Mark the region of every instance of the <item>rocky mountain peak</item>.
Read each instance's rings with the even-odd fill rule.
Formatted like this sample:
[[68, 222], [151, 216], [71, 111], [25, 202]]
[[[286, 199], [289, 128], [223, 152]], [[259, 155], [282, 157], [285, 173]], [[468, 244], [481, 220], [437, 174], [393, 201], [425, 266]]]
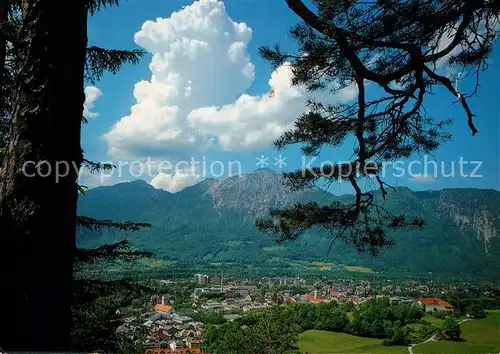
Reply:
[[233, 176], [213, 184], [211, 188], [211, 193], [214, 200], [214, 206], [217, 208], [239, 210], [245, 210], [250, 214], [259, 217], [267, 214], [270, 208], [282, 206], [293, 200], [294, 195], [283, 183], [283, 179], [282, 175], [268, 168], [263, 168], [250, 173]]
[[441, 192], [439, 206], [442, 211], [451, 217], [459, 228], [464, 229], [472, 229], [478, 240], [483, 242], [486, 250], [489, 250], [490, 240], [495, 237], [500, 237], [500, 216], [492, 211], [496, 209], [494, 207], [499, 202], [496, 199], [497, 193], [491, 190], [457, 189], [448, 189]]

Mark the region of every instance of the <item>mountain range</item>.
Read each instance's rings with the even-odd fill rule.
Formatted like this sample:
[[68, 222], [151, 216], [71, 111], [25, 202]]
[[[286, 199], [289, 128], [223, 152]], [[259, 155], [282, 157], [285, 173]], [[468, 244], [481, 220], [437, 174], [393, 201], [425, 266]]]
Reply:
[[385, 201], [378, 197], [385, 208], [399, 214], [422, 217], [426, 222], [422, 231], [397, 230], [387, 234], [397, 243], [394, 247], [382, 250], [381, 254], [375, 258], [365, 254], [360, 254], [350, 247], [338, 242], [327, 252], [331, 241], [328, 235], [320, 230], [307, 231], [296, 241], [279, 246], [274, 241], [273, 236], [259, 231], [254, 225], [255, 219], [266, 215], [270, 208], [284, 206], [296, 202], [313, 200], [320, 202], [352, 200], [352, 195], [336, 196], [320, 188], [313, 188], [297, 192], [292, 191], [282, 184], [282, 175], [268, 169], [262, 169], [251, 173], [231, 177], [221, 180], [208, 179], [176, 193], [156, 189], [143, 180], [95, 188], [80, 197], [78, 207], [79, 215], [118, 221], [150, 222], [154, 227], [129, 234], [102, 230], [98, 232], [80, 231], [77, 241], [79, 247], [93, 247], [127, 238], [138, 248], [153, 251], [157, 257], [172, 260], [190, 260], [200, 262], [234, 262], [255, 265], [277, 261], [326, 261], [367, 266], [377, 271], [453, 274], [480, 274], [499, 276], [500, 270], [500, 192], [495, 190], [469, 189], [447, 189], [436, 191], [413, 191], [404, 187], [389, 191]]

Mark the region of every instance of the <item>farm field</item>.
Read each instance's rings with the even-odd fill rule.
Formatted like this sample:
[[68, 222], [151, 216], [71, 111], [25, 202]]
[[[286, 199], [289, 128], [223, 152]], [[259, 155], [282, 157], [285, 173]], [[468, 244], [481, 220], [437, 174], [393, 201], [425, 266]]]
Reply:
[[367, 267], [357, 266], [346, 266], [348, 265], [344, 266], [345, 269], [350, 272], [356, 272], [369, 273], [373, 273], [373, 270]]
[[150, 258], [144, 258], [146, 259], [141, 259], [137, 260], [137, 263], [139, 267], [150, 268], [162, 268], [173, 265], [177, 263], [177, 261], [171, 261], [158, 259]]
[[364, 353], [371, 354], [408, 354], [407, 348], [402, 346], [392, 347], [383, 346], [382, 340], [378, 339], [359, 337], [343, 333], [339, 333], [314, 330], [310, 330], [299, 334], [299, 348], [302, 353], [315, 354], [357, 353], [358, 354]]

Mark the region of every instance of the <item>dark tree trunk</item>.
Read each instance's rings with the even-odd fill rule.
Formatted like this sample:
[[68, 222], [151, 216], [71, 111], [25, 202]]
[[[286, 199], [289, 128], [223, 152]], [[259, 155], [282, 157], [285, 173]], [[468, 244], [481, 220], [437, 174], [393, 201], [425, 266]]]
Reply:
[[[77, 191], [77, 176], [82, 157], [80, 142], [81, 122], [84, 98], [83, 85], [84, 64], [87, 41], [87, 8], [84, 0], [23, 0], [23, 24], [19, 34], [19, 43], [22, 53], [21, 71], [17, 84], [9, 146], [0, 183], [0, 285], [0, 346], [7, 350], [68, 351], [70, 346], [73, 265], [75, 246]], [[56, 176], [56, 166], [59, 166], [59, 174], [66, 176]], [[40, 163], [38, 170], [33, 164]]]
[[[3, 71], [5, 67], [6, 53], [6, 37], [4, 33], [4, 31], [0, 31], [0, 67], [2, 71]], [[8, 17], [8, 13], [9, 7], [8, 0], [0, 0], [0, 25], [2, 25], [7, 22]]]
[[[7, 40], [5, 32], [2, 28], [0, 31], [0, 93], [3, 95], [0, 98], [0, 124], [2, 124], [6, 113], [5, 111], [7, 106], [6, 102], [7, 100], [5, 87], [6, 83], [5, 77], [6, 67]], [[0, 0], [0, 26], [4, 26], [8, 22], [8, 17], [9, 5], [8, 0]], [[4, 126], [0, 126], [0, 144], [3, 143], [2, 138]], [[0, 145], [2, 149], [3, 145]]]

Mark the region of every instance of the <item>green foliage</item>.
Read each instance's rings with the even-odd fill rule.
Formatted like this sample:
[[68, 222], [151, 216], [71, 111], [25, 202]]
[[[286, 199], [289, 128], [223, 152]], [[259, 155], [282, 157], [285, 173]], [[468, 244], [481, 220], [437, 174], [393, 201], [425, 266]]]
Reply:
[[315, 328], [317, 319], [317, 310], [321, 311], [320, 307], [313, 304], [307, 303], [299, 303], [299, 304], [287, 306], [285, 309], [285, 312], [289, 317], [293, 318], [295, 323], [300, 327], [301, 331], [304, 331]]
[[323, 330], [337, 332], [341, 332], [345, 331], [349, 323], [349, 319], [346, 311], [341, 308], [337, 308], [333, 309], [326, 306], [320, 306], [316, 312], [316, 317], [317, 317], [315, 329], [319, 330]]
[[417, 307], [404, 304], [390, 304], [388, 299], [376, 299], [361, 304], [352, 314], [352, 320], [347, 328], [347, 332], [359, 336], [381, 338], [394, 338], [394, 345], [399, 345], [401, 338], [408, 338], [408, 333], [406, 330], [401, 333], [395, 331], [410, 323], [415, 323], [423, 317], [422, 311]]
[[78, 190], [79, 193], [83, 195], [85, 195], [87, 190], [88, 190], [88, 186], [78, 184], [77, 186]]
[[418, 343], [422, 342], [426, 340], [439, 331], [440, 330], [430, 323], [422, 319], [419, 323], [411, 327], [407, 326], [407, 328], [411, 329], [408, 334], [409, 338], [412, 343]]
[[331, 331], [336, 331], [340, 332], [345, 331], [348, 326], [349, 322], [347, 307], [343, 305], [340, 305], [335, 302], [329, 302], [331, 303], [318, 304], [302, 303], [286, 306], [284, 312], [285, 316], [292, 318], [292, 321], [298, 325], [302, 331], [313, 329]]
[[298, 331], [298, 327], [284, 315], [284, 310], [278, 307], [274, 307], [258, 314], [250, 316], [217, 326], [211, 325], [207, 327], [205, 334], [204, 350], [212, 354], [300, 354], [296, 345]]
[[[385, 345], [407, 345], [410, 341], [410, 329], [405, 325], [416, 323], [422, 318], [423, 314], [418, 308], [403, 304], [391, 304], [386, 300], [377, 299], [361, 304], [355, 309], [348, 305], [334, 302], [318, 304], [300, 303], [274, 308], [272, 310], [273, 315], [269, 317], [269, 321], [279, 321], [279, 324], [287, 328], [288, 324], [293, 324], [293, 328], [299, 332], [311, 330], [342, 332], [348, 333], [356, 336], [386, 339]], [[217, 342], [224, 336], [245, 336], [245, 331], [241, 328], [242, 324], [251, 328], [260, 322], [262, 314], [249, 314], [231, 323], [210, 329], [210, 338], [208, 342], [207, 350], [230, 350], [224, 346], [227, 342], [221, 343]], [[242, 342], [252, 347], [253, 344]]]
[[216, 312], [210, 311], [202, 311], [192, 317], [198, 321], [211, 325], [219, 325], [223, 324], [227, 322], [223, 316], [222, 314]]
[[398, 327], [394, 328], [393, 333], [390, 339], [386, 339], [383, 343], [385, 346], [402, 345], [406, 346], [407, 345], [411, 342], [409, 334], [410, 330], [406, 327]]
[[[129, 325], [135, 327], [134, 336], [130, 338], [121, 337], [117, 335], [116, 330], [123, 322], [123, 317], [116, 313], [117, 309], [131, 306], [135, 299], [154, 292], [154, 290], [129, 280], [112, 281], [108, 282], [87, 280], [76, 280], [74, 285], [75, 295], [73, 310], [72, 351], [83, 352], [100, 351], [109, 353], [114, 352], [137, 354], [143, 351], [142, 342], [146, 337], [146, 332], [138, 319]], [[134, 315], [136, 316], [144, 310], [139, 309]]]
[[450, 294], [445, 299], [454, 306], [455, 310], [454, 312], [462, 316], [468, 315], [474, 318], [484, 318], [487, 314], [485, 309], [496, 309], [500, 308], [500, 289], [488, 289], [488, 290], [481, 286], [466, 292], [462, 291], [457, 291]]
[[446, 318], [444, 322], [442, 330], [448, 340], [457, 341], [461, 340], [461, 331], [460, 326], [456, 320], [452, 318]]
[[471, 308], [469, 309], [467, 314], [473, 318], [479, 319], [482, 318], [486, 318], [488, 315], [487, 311], [478, 304], [471, 306]]
[[439, 319], [444, 319], [450, 317], [450, 314], [444, 311], [437, 311], [433, 313], [433, 316]]

